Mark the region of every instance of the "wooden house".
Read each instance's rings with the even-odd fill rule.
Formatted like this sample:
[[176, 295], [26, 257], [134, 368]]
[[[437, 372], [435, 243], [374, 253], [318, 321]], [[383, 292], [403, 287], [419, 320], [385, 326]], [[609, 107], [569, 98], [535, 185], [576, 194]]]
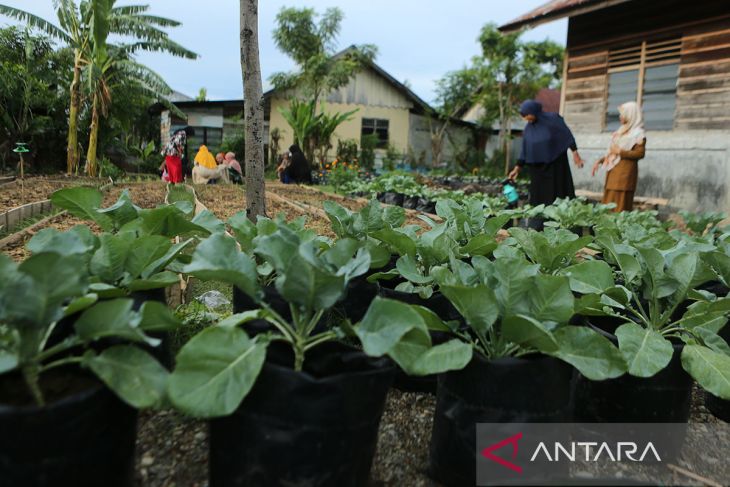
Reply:
[[[618, 127], [618, 105], [633, 100], [642, 105], [647, 135], [647, 157], [640, 163], [638, 195], [668, 198], [672, 206], [695, 210], [730, 210], [730, 84], [730, 0], [553, 0], [501, 27], [502, 32], [512, 32], [565, 17], [569, 17], [560, 110], [573, 130], [584, 158], [594, 160], [606, 152], [609, 141], [609, 133]], [[573, 170], [576, 185], [588, 189], [599, 190], [604, 182], [599, 178], [591, 178], [589, 169]]]

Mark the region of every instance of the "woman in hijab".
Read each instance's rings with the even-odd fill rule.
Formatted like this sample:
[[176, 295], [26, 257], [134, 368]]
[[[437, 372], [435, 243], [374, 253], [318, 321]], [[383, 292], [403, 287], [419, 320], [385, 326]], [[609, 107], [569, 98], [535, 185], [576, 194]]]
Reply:
[[208, 149], [206, 145], [201, 145], [197, 154], [194, 160], [195, 164], [199, 165], [208, 169], [216, 169], [217, 165], [216, 160], [212, 153]]
[[607, 170], [604, 194], [602, 203], [616, 203], [615, 212], [631, 211], [638, 178], [638, 161], [645, 156], [646, 137], [643, 125], [643, 119], [639, 105], [635, 102], [628, 102], [619, 107], [621, 125], [617, 131], [613, 133], [608, 150], [605, 156], [595, 162], [592, 172], [594, 176], [601, 167]]
[[[526, 164], [530, 177], [530, 204], [534, 206], [542, 204], [550, 205], [558, 198], [575, 198], [575, 191], [567, 155], [568, 148], [573, 152], [573, 161], [579, 169], [585, 164], [579, 153], [572, 133], [560, 115], [542, 111], [542, 104], [533, 100], [528, 100], [521, 105], [520, 113], [527, 123], [523, 133], [522, 150], [516, 166], [509, 174], [510, 179], [516, 179]], [[536, 222], [538, 227], [542, 227], [541, 222]]]
[[292, 183], [312, 183], [310, 165], [301, 149], [298, 145], [294, 144], [289, 148], [290, 156], [290, 164], [286, 171], [286, 174]]
[[178, 130], [173, 133], [169, 141], [161, 153], [165, 156], [165, 163], [170, 183], [179, 183], [183, 181], [183, 169], [184, 163], [187, 159], [187, 146], [188, 138], [194, 135], [195, 131], [192, 127], [188, 126], [183, 129]]

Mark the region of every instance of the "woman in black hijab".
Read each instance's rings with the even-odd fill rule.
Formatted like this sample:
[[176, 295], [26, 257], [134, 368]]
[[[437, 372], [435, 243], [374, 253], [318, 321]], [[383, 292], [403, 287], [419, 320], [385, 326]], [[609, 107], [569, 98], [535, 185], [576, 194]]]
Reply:
[[296, 143], [289, 148], [290, 156], [290, 165], [286, 170], [286, 174], [291, 182], [300, 184], [304, 183], [309, 184], [312, 182], [310, 165], [300, 147]]
[[528, 167], [530, 178], [530, 204], [534, 206], [542, 204], [550, 205], [558, 198], [575, 198], [575, 191], [567, 155], [568, 148], [572, 151], [575, 165], [579, 168], [583, 167], [584, 162], [579, 153], [572, 133], [560, 115], [542, 111], [542, 104], [533, 100], [528, 100], [521, 105], [520, 113], [527, 123], [523, 133], [523, 147], [516, 166], [509, 175], [509, 179], [516, 179], [524, 165]]

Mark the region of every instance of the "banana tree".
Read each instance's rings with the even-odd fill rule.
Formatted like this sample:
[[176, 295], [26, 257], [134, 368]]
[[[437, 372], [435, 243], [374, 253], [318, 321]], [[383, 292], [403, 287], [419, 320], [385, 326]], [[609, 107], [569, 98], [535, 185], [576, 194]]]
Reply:
[[111, 33], [133, 38], [129, 50], [137, 51], [165, 52], [181, 58], [195, 59], [198, 55], [172, 41], [163, 28], [180, 26], [180, 22], [147, 14], [149, 5], [114, 6], [115, 1], [105, 0], [82, 1], [79, 5], [73, 0], [54, 0], [53, 4], [57, 15], [58, 25], [20, 9], [0, 4], [0, 14], [22, 21], [71, 47], [74, 53], [74, 69], [73, 80], [70, 86], [69, 128], [67, 148], [67, 170], [69, 174], [77, 170], [79, 161], [78, 124], [82, 98], [82, 70], [92, 52], [93, 29], [105, 24]]

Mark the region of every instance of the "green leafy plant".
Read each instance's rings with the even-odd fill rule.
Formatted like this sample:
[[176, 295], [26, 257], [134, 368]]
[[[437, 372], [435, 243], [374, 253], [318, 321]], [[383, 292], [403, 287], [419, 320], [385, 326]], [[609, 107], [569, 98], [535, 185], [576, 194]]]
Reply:
[[[89, 275], [83, 271], [86, 267], [83, 255], [42, 252], [33, 255], [19, 265], [4, 256], [0, 257], [0, 328], [0, 374], [17, 371], [22, 374], [30, 394], [40, 407], [46, 403], [39, 376], [52, 369], [72, 365], [80, 366], [91, 371], [121, 398], [132, 406], [141, 408], [161, 405], [164, 399], [168, 373], [152, 356], [136, 345], [157, 345], [159, 341], [147, 335], [148, 332], [174, 329], [180, 324], [164, 305], [154, 302], [146, 302], [137, 313], [130, 298], [97, 302], [99, 296], [89, 292]], [[49, 346], [49, 340], [60, 320], [80, 313], [73, 323], [73, 331], [58, 342]], [[114, 339], [120, 344], [104, 346], [106, 339]]]
[[[629, 365], [629, 374], [639, 377], [651, 377], [666, 367], [672, 358], [673, 350], [672, 341], [684, 343], [681, 357], [684, 369], [704, 388], [719, 397], [730, 400], [730, 346], [716, 334], [725, 326], [730, 310], [730, 298], [717, 297], [705, 291], [695, 291], [697, 286], [713, 277], [703, 265], [701, 252], [681, 241], [674, 247], [668, 250], [646, 247], [633, 247], [616, 241], [611, 235], [599, 235], [596, 240], [608, 262], [614, 266], [623, 293], [614, 293], [602, 308], [605, 314], [623, 322], [616, 330], [620, 349]], [[602, 273], [606, 284], [613, 288], [613, 275], [604, 269]]]
[[[199, 245], [184, 272], [202, 279], [214, 279], [234, 284], [260, 305], [262, 309], [234, 315], [203, 331], [188, 342], [179, 353], [168, 391], [173, 404], [189, 414], [208, 417], [229, 414], [235, 410], [254, 384], [264, 362], [268, 345], [272, 340], [288, 343], [294, 353], [294, 370], [302, 371], [307, 351], [324, 343], [346, 336], [359, 340], [365, 353], [374, 356], [388, 355], [408, 373], [429, 374], [462, 367], [470, 357], [470, 351], [454, 340], [431, 348], [430, 326], [445, 327], [434, 315], [426, 310], [379, 298], [374, 300], [362, 321], [354, 326], [345, 321], [337, 328], [317, 329], [323, 315], [341, 299], [350, 280], [366, 272], [370, 265], [370, 255], [357, 241], [343, 238], [330, 246], [314, 240], [302, 241], [297, 234], [284, 225], [278, 225], [275, 232], [255, 237], [252, 242], [255, 253], [274, 269], [276, 289], [290, 305], [292, 320], [285, 320], [263, 300], [254, 259], [238, 250], [234, 240], [222, 234], [214, 234]], [[254, 319], [263, 319], [270, 323], [276, 331], [251, 338], [238, 326]]]
[[542, 232], [513, 227], [509, 231], [514, 247], [502, 247], [500, 255], [514, 255], [515, 252], [522, 253], [532, 262], [539, 265], [543, 272], [552, 274], [576, 262], [576, 253], [592, 242], [592, 237], [579, 237], [571, 231], [564, 229], [557, 229], [548, 227]]
[[572, 365], [591, 381], [618, 377], [626, 372], [626, 363], [617, 348], [607, 339], [589, 328], [568, 325], [574, 313], [575, 303], [568, 277], [541, 274], [539, 265], [530, 263], [522, 256], [498, 258], [495, 262], [481, 256], [475, 256], [471, 265], [461, 261], [453, 261], [450, 267], [435, 269], [432, 273], [439, 283], [441, 291], [465, 319], [468, 329], [452, 328], [454, 333], [488, 359], [510, 356], [521, 356], [539, 353], [555, 357]]
[[696, 213], [681, 211], [680, 214], [686, 227], [696, 235], [702, 235], [706, 233], [713, 233], [717, 231], [718, 224], [727, 218], [727, 214], [721, 213], [706, 212], [704, 213]]

